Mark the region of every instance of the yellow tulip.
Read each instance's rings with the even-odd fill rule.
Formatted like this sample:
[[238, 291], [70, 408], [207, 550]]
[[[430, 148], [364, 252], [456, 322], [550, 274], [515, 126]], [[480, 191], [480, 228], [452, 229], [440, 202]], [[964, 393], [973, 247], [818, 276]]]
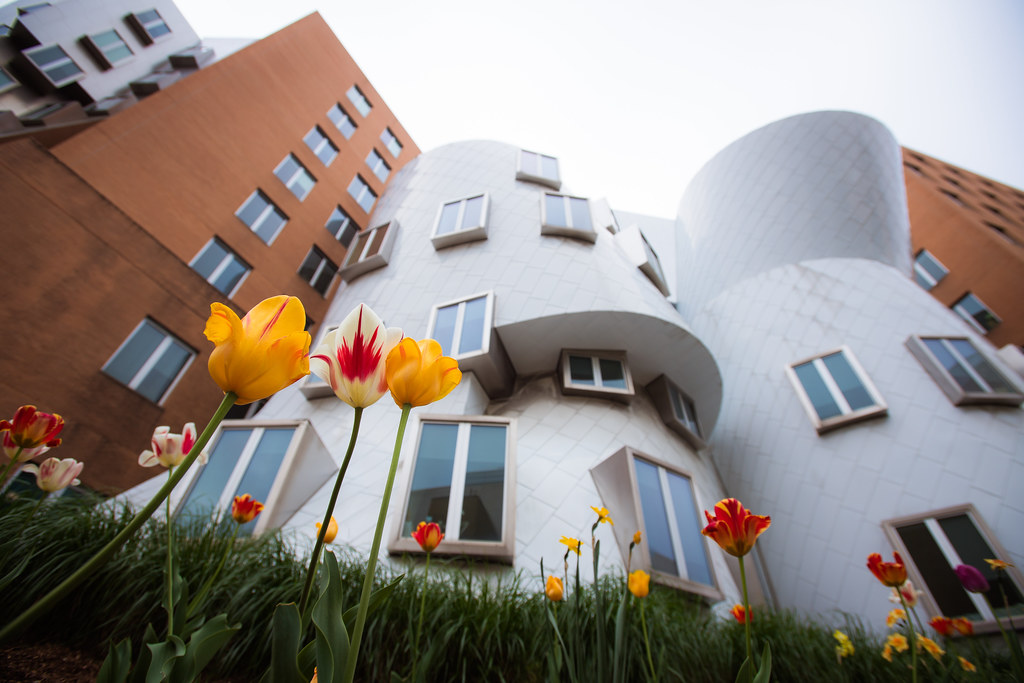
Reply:
[[[324, 543], [332, 543], [336, 537], [338, 532], [338, 525], [335, 518], [332, 516], [328, 525], [327, 530], [324, 536]], [[322, 525], [322, 523], [318, 522], [316, 523], [317, 535], [319, 535]]]
[[288, 386], [309, 373], [309, 357], [310, 335], [304, 329], [306, 318], [303, 306], [298, 298], [281, 295], [267, 299], [258, 304], [241, 319], [228, 307], [220, 303], [211, 303], [211, 314], [207, 322], [204, 335], [217, 346], [211, 354], [208, 365], [211, 376], [223, 391], [237, 394], [236, 404], [243, 405], [265, 398]]
[[547, 598], [553, 602], [560, 602], [563, 598], [564, 592], [562, 580], [554, 575], [549, 575], [546, 582], [545, 591]]
[[462, 374], [455, 359], [444, 356], [440, 344], [431, 338], [417, 342], [410, 338], [404, 338], [389, 352], [386, 363], [386, 379], [394, 400], [399, 407], [409, 404], [413, 407], [428, 405], [445, 397], [460, 383]]
[[628, 588], [631, 593], [638, 598], [643, 598], [647, 596], [649, 592], [649, 587], [650, 575], [642, 570], [635, 570], [628, 575]]

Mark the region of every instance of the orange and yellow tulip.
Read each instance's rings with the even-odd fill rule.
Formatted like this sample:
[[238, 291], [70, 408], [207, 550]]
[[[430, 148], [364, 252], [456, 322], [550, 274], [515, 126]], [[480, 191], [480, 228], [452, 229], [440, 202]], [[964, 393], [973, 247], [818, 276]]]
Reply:
[[770, 525], [771, 517], [751, 514], [737, 499], [729, 498], [719, 501], [715, 506], [715, 517], [705, 510], [708, 525], [702, 530], [702, 534], [714, 540], [726, 552], [737, 557], [742, 557], [751, 551], [757, 539]]
[[50, 414], [39, 411], [32, 405], [23, 405], [17, 409], [11, 421], [5, 420], [0, 421], [0, 432], [9, 432], [10, 440], [16, 446], [27, 450], [43, 446], [51, 448], [60, 445], [61, 439], [57, 438], [64, 426], [64, 419], [59, 414]]
[[649, 587], [650, 575], [642, 570], [635, 570], [629, 574], [627, 583], [629, 591], [637, 598], [645, 598], [649, 593]]
[[753, 609], [748, 614], [743, 604], [735, 604], [733, 608], [729, 611], [738, 623], [753, 622]]
[[250, 494], [245, 494], [241, 496], [235, 496], [232, 505], [232, 518], [239, 524], [244, 524], [253, 520], [264, 509], [264, 505], [260, 502], [253, 499]]
[[424, 551], [428, 553], [432, 552], [444, 538], [444, 534], [442, 533], [438, 524], [434, 522], [420, 522], [416, 530], [412, 532], [412, 536]]
[[409, 338], [403, 338], [388, 354], [386, 364], [386, 380], [396, 404], [400, 407], [407, 405], [414, 407], [427, 405], [445, 397], [460, 383], [462, 374], [455, 359], [444, 356], [440, 344], [434, 340], [427, 339], [417, 342]]
[[561, 579], [553, 575], [549, 575], [546, 581], [545, 592], [546, 597], [553, 602], [560, 602], [563, 598], [564, 594], [563, 583]]
[[899, 554], [894, 552], [894, 562], [883, 562], [881, 555], [877, 553], [873, 553], [868, 556], [867, 566], [882, 584], [891, 587], [898, 588], [906, 582], [907, 578], [907, 574], [905, 566]]
[[[324, 543], [331, 543], [336, 538], [338, 531], [338, 525], [335, 518], [332, 516], [328, 525], [327, 530], [324, 536]], [[316, 525], [318, 537], [323, 523], [317, 522]]]

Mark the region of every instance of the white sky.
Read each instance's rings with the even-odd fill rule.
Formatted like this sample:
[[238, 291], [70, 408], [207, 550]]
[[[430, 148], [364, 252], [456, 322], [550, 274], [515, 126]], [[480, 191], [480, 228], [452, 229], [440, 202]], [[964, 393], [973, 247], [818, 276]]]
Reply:
[[567, 188], [590, 197], [607, 197], [615, 209], [673, 217], [687, 182], [720, 149], [750, 131], [789, 115], [823, 109], [847, 109], [874, 116], [888, 126], [904, 145], [1019, 188], [1024, 188], [1024, 2], [1017, 0], [639, 0], [521, 0], [500, 5], [492, 0], [358, 0], [175, 0], [201, 38], [263, 37], [314, 11], [318, 10], [424, 152], [449, 142], [480, 138], [500, 140], [559, 157]]

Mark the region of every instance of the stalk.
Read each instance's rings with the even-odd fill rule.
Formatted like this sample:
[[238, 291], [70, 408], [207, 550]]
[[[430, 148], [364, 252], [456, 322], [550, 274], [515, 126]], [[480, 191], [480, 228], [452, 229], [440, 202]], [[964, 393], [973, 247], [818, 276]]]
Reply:
[[8, 477], [12, 468], [17, 464], [19, 458], [24, 450], [23, 446], [19, 446], [13, 457], [7, 465], [6, 465], [0, 478], [0, 486], [6, 483]]
[[655, 669], [653, 663], [645, 617], [645, 601], [641, 599], [641, 620], [648, 663], [651, 670], [651, 676], [653, 681], [657, 681]]
[[750, 616], [750, 606], [748, 597], [747, 582], [745, 574], [744, 557], [739, 555], [739, 562], [743, 594], [743, 599], [745, 612], [744, 619], [746, 647], [746, 656], [753, 668], [754, 663], [752, 657]]
[[[174, 634], [174, 622], [173, 617], [174, 613], [173, 586], [173, 534], [169, 495], [165, 500], [167, 535], [167, 557], [166, 580], [167, 599], [168, 625], [167, 629], [168, 638]], [[169, 481], [172, 478], [174, 466], [168, 466]]]
[[427, 553], [423, 585], [423, 589], [421, 597], [420, 612], [414, 641], [414, 645], [412, 653], [413, 665], [411, 679], [411, 683], [415, 683], [417, 667], [419, 660], [419, 645], [423, 622], [425, 609], [425, 600], [428, 588], [427, 581], [429, 573], [429, 568], [431, 553]]
[[[911, 636], [910, 641], [910, 647], [912, 654], [912, 682], [917, 683], [917, 642], [916, 633], [912, 622], [908, 615], [907, 624]], [[909, 615], [910, 611], [908, 606], [902, 593], [897, 586], [897, 592], [900, 598], [904, 611]]]

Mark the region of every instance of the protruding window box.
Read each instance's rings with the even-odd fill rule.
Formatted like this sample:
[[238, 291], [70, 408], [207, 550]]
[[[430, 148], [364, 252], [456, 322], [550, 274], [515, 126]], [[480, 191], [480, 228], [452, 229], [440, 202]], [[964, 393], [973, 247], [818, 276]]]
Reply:
[[357, 233], [346, 255], [339, 273], [344, 282], [350, 282], [364, 273], [386, 266], [390, 259], [399, 226], [398, 221], [394, 219], [386, 223]]
[[601, 350], [579, 350], [567, 349], [562, 351], [558, 372], [562, 393], [566, 395], [605, 398], [630, 403], [636, 393], [626, 360], [625, 351]]
[[[301, 380], [298, 384], [300, 392], [308, 399], [315, 399], [335, 396], [330, 384], [322, 379], [317, 375], [312, 372]], [[323, 333], [317, 342], [310, 347], [312, 353], [323, 341], [330, 332], [337, 329], [337, 325], [332, 325], [323, 330]]]
[[542, 196], [541, 213], [541, 235], [571, 237], [592, 243], [596, 242], [596, 235], [591, 217], [588, 199], [545, 192]]
[[630, 225], [615, 235], [615, 241], [630, 260], [651, 282], [664, 296], [668, 297], [672, 293], [658, 256], [637, 225]]
[[983, 404], [1017, 406], [1024, 404], [1024, 391], [1006, 375], [968, 339], [955, 337], [947, 338], [910, 336], [905, 342], [907, 347], [953, 404], [958, 406]]
[[844, 347], [794, 363], [785, 369], [807, 413], [819, 435], [842, 426], [887, 415], [887, 404], [849, 348]]
[[213, 61], [215, 54], [213, 48], [202, 46], [204, 45], [197, 45], [171, 55], [169, 59], [171, 66], [176, 69], [199, 69]]
[[663, 374], [646, 386], [647, 391], [653, 400], [660, 416], [667, 426], [681, 436], [696, 450], [700, 450], [706, 447], [702, 429], [697, 415], [696, 406], [692, 399]]
[[486, 239], [489, 199], [487, 194], [483, 194], [447, 202], [439, 210], [431, 240], [436, 251], [441, 249], [459, 244]]
[[133, 94], [137, 97], [141, 98], [165, 89], [181, 78], [182, 74], [176, 71], [163, 73], [161, 72], [151, 74], [131, 82], [129, 86]]
[[463, 299], [446, 302], [435, 306], [432, 311], [428, 337], [435, 339], [441, 344], [444, 354], [455, 358], [463, 372], [473, 372], [488, 395], [492, 398], [510, 396], [514, 385], [515, 372], [494, 327], [494, 314], [495, 302], [493, 292], [486, 292]]
[[561, 184], [558, 160], [554, 157], [525, 150], [520, 150], [516, 175], [517, 180], [541, 184], [556, 190], [560, 189]]

